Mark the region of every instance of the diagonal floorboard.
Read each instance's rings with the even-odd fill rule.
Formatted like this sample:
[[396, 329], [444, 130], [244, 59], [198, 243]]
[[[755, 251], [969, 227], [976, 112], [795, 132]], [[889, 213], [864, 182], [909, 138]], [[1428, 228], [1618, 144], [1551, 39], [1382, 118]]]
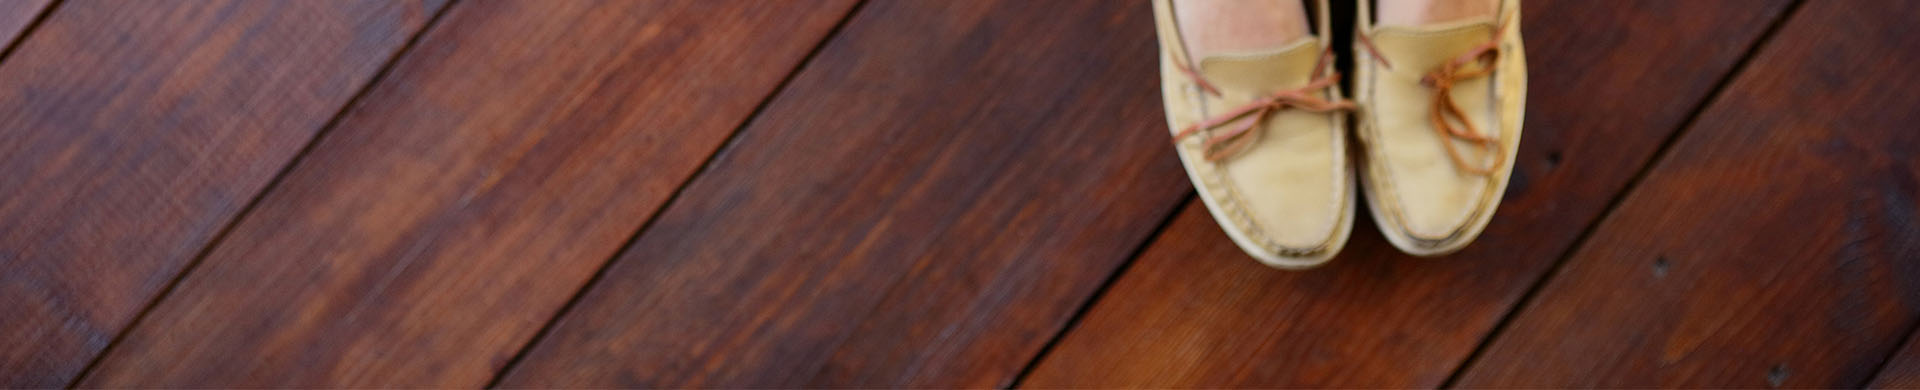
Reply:
[[80, 383], [84, 387], [460, 387], [484, 385], [751, 112], [846, 13], [851, 1], [823, 3], [688, 0], [643, 2], [463, 2], [453, 7], [364, 99], [346, 114], [162, 302]]
[[[441, 5], [440, 1], [346, 1], [278, 3], [215, 0], [177, 3], [71, 0], [58, 5], [0, 64], [0, 222], [0, 341], [0, 387], [46, 387], [67, 385], [175, 276], [374, 75]], [[0, 9], [10, 14], [34, 3], [8, 0]], [[0, 20], [11, 24], [23, 19], [9, 15]]]
[[1148, 6], [1103, 0], [825, 1], [677, 0], [615, 2], [350, 0], [320, 2], [0, 0], [0, 387], [1300, 387], [1793, 387], [1920, 387], [1920, 133], [1912, 63], [1920, 62], [1915, 1], [1689, 0], [1527, 1], [1526, 31], [1533, 86], [1525, 141], [1506, 203], [1480, 242], [1447, 259], [1411, 259], [1391, 249], [1363, 218], [1347, 251], [1330, 266], [1306, 272], [1272, 271], [1244, 257], [1197, 203], [1166, 141]]
[[[18, 40], [23, 37], [34, 20], [48, 10], [55, 0], [0, 0], [0, 46], [0, 53], [7, 53]], [[1, 55], [0, 59], [5, 59]]]
[[1146, 4], [1103, 1], [924, 1], [869, 3], [799, 76], [627, 250], [542, 342], [501, 383], [509, 387], [984, 387], [1005, 385], [1189, 190], [1171, 151], [1158, 109], [1150, 16]]
[[1578, 252], [1461, 378], [1464, 387], [1852, 387], [1867, 382], [1920, 320], [1920, 158], [1920, 134], [1910, 130], [1920, 121], [1920, 96], [1911, 93], [1920, 83], [1909, 65], [1920, 61], [1920, 33], [1909, 17], [1920, 12], [1920, 1], [1844, 2], [1810, 1], [1789, 20], [1732, 84]]
[[1507, 199], [1486, 233], [1463, 252], [1440, 259], [1416, 259], [1398, 253], [1363, 219], [1347, 249], [1329, 266], [1304, 272], [1271, 271], [1247, 259], [1229, 242], [1197, 203], [1190, 205], [1037, 367], [1025, 383], [1036, 387], [1085, 386], [1431, 387], [1441, 385], [1533, 284], [1559, 259], [1672, 132], [1677, 130], [1784, 10], [1787, 2], [1706, 1], [1560, 2], [1527, 2], [1524, 23], [1531, 72], [1528, 123]]
[[1908, 335], [1906, 345], [1893, 355], [1876, 374], [1874, 379], [1867, 387], [1878, 389], [1895, 388], [1920, 388], [1920, 340], [1913, 337], [1920, 329]]

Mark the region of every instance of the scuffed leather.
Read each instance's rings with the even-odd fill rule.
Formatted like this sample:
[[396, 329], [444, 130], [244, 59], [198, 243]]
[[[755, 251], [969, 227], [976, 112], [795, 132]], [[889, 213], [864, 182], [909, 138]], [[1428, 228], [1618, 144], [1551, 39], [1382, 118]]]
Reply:
[[[1346, 112], [1319, 113], [1284, 109], [1257, 128], [1252, 148], [1217, 164], [1206, 160], [1200, 136], [1179, 140], [1175, 147], [1205, 205], [1230, 237], [1253, 257], [1275, 267], [1296, 268], [1322, 264], [1343, 246], [1350, 231], [1354, 205], [1354, 182], [1347, 151]], [[1208, 94], [1176, 66], [1187, 58], [1167, 0], [1155, 0], [1156, 21], [1160, 30], [1163, 91], [1170, 134], [1269, 93], [1301, 87], [1312, 80], [1314, 67], [1328, 44], [1326, 5], [1317, 6], [1319, 33], [1278, 48], [1260, 52], [1213, 56], [1195, 62], [1193, 68], [1223, 93], [1218, 97]], [[1324, 98], [1338, 99], [1338, 91], [1329, 87]]]
[[[1412, 255], [1439, 255], [1458, 250], [1476, 237], [1488, 223], [1510, 178], [1513, 154], [1520, 140], [1526, 79], [1518, 18], [1518, 0], [1503, 0], [1497, 19], [1473, 20], [1429, 26], [1371, 26], [1368, 1], [1362, 0], [1358, 33], [1367, 35], [1392, 68], [1372, 59], [1363, 47], [1356, 46], [1355, 99], [1364, 107], [1357, 132], [1366, 148], [1363, 180], [1372, 211], [1389, 241]], [[1480, 131], [1496, 134], [1503, 148], [1492, 152], [1472, 143], [1443, 137], [1431, 123], [1433, 90], [1419, 83], [1427, 72], [1492, 38], [1501, 18], [1509, 18], [1500, 45], [1501, 53], [1492, 76], [1459, 82], [1450, 96]], [[1502, 164], [1490, 175], [1478, 175], [1458, 168], [1449, 158], [1442, 142], [1452, 142], [1467, 160], [1477, 162], [1497, 158]]]

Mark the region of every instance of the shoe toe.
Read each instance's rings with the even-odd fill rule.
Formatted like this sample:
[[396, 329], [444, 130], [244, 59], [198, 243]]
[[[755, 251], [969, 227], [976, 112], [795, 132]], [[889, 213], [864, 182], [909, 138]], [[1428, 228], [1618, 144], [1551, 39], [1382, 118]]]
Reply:
[[1343, 135], [1325, 122], [1325, 117], [1301, 113], [1297, 115], [1284, 114], [1276, 120], [1275, 127], [1294, 131], [1274, 131], [1261, 140], [1262, 146], [1218, 165], [1225, 182], [1233, 185], [1213, 187], [1208, 195], [1226, 229], [1239, 231], [1230, 234], [1247, 252], [1263, 262], [1277, 267], [1294, 268], [1316, 265], [1330, 258], [1344, 243], [1351, 226], [1353, 188]]

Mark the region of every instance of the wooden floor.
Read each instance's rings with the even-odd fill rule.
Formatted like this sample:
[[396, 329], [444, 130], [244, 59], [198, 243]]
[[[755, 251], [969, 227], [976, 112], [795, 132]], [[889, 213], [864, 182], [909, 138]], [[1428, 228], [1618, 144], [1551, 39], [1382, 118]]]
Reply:
[[1199, 205], [1166, 140], [1148, 5], [1105, 0], [503, 1], [450, 0], [249, 1], [0, 0], [0, 270], [0, 387], [1298, 387], [1920, 387], [1920, 67], [1920, 0], [1528, 0], [1524, 23], [1532, 79], [1525, 135], [1506, 200], [1488, 230], [1464, 252], [1441, 259], [1413, 259], [1390, 248], [1366, 219], [1332, 265], [1301, 273], [1270, 270], [1241, 255]]

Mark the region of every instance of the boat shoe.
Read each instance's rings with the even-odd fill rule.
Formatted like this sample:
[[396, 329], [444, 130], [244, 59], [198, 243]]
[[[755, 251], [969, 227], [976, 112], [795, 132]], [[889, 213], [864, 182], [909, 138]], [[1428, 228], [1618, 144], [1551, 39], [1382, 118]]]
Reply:
[[1194, 58], [1188, 55], [1170, 0], [1153, 1], [1160, 44], [1164, 104], [1175, 148], [1200, 198], [1229, 238], [1247, 253], [1267, 265], [1282, 268], [1302, 268], [1323, 264], [1344, 246], [1351, 229], [1355, 204], [1353, 172], [1347, 151], [1347, 113], [1356, 107], [1341, 98], [1331, 56], [1326, 0], [1319, 0], [1309, 13], [1316, 31], [1301, 39], [1271, 49]]
[[1436, 256], [1458, 251], [1474, 239], [1487, 225], [1509, 181], [1513, 157], [1520, 140], [1527, 78], [1518, 22], [1519, 0], [1502, 0], [1494, 17], [1420, 26], [1374, 25], [1370, 0], [1359, 0], [1355, 43], [1354, 98], [1361, 106], [1356, 132], [1363, 147], [1361, 180], [1371, 212], [1387, 240], [1405, 252], [1420, 256]]

